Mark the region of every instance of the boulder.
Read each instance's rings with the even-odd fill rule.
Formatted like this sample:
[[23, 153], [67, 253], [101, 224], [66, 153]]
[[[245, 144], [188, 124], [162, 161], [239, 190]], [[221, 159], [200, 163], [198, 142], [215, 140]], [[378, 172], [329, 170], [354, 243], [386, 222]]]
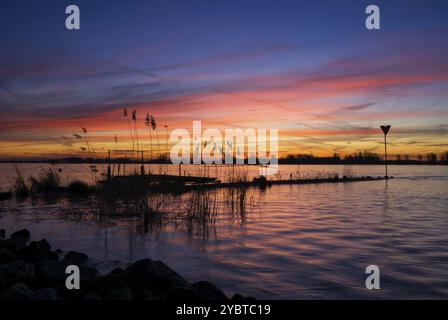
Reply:
[[45, 243], [41, 245], [41, 243], [40, 242], [32, 241], [28, 246], [23, 248], [18, 251], [18, 254], [24, 261], [33, 263], [47, 259], [50, 251], [49, 251], [48, 247]]
[[86, 254], [73, 251], [71, 251], [67, 253], [63, 260], [64, 261], [69, 263], [70, 264], [79, 265], [77, 266], [84, 264], [88, 262], [89, 258]]
[[53, 251], [47, 251], [45, 255], [46, 259], [51, 260], [58, 261], [59, 259], [59, 254], [57, 252]]
[[64, 284], [68, 274], [65, 273], [66, 267], [70, 264], [63, 262], [48, 260], [44, 260], [37, 263], [34, 268], [34, 272], [36, 280], [40, 283], [47, 284], [58, 284], [56, 285]]
[[244, 300], [244, 297], [240, 294], [234, 294], [230, 300], [233, 302], [239, 302]]
[[28, 240], [25, 238], [17, 237], [15, 238], [11, 238], [4, 240], [0, 240], [0, 248], [6, 248], [12, 250], [19, 250], [25, 248]]
[[96, 277], [85, 283], [84, 287], [88, 290], [94, 291], [103, 296], [107, 296], [108, 293], [115, 290], [123, 288], [128, 287], [128, 282], [126, 276], [127, 275], [123, 272], [119, 274], [114, 274], [110, 273], [106, 275]]
[[30, 238], [30, 233], [27, 229], [24, 229], [17, 231], [12, 234], [10, 238], [23, 238], [27, 240], [31, 239]]
[[154, 261], [150, 259], [145, 259], [136, 262], [128, 266], [125, 270], [125, 272], [132, 287], [152, 289], [158, 291], [164, 291], [169, 288], [174, 287], [181, 287], [193, 289], [192, 285], [184, 278], [176, 273], [161, 261]]
[[37, 300], [49, 300], [51, 301], [56, 300], [58, 299], [58, 295], [56, 291], [52, 288], [51, 287], [47, 287], [47, 288], [40, 289], [35, 292], [34, 299]]
[[8, 263], [11, 262], [16, 261], [19, 259], [16, 253], [13, 251], [9, 249], [5, 248], [0, 248], [0, 264]]
[[84, 297], [84, 300], [91, 301], [95, 301], [102, 300], [102, 298], [96, 293], [92, 291], [90, 291], [86, 293]]
[[95, 279], [100, 276], [100, 274], [96, 268], [92, 266], [88, 265], [81, 265], [83, 266], [79, 266], [81, 279], [82, 283], [84, 281], [91, 281]]
[[[68, 265], [71, 265], [66, 261], [61, 261], [45, 260], [40, 262], [36, 263], [34, 270], [36, 279], [39, 283], [45, 283], [59, 285], [64, 285], [66, 278], [70, 275], [65, 272]], [[99, 276], [99, 273], [95, 267], [86, 265], [84, 266], [79, 266], [80, 272], [80, 278], [81, 282], [86, 281], [90, 281]]]
[[123, 269], [118, 267], [119, 268], [115, 268], [112, 270], [110, 272], [111, 275], [121, 274], [125, 271]]
[[45, 239], [41, 239], [41, 240], [37, 242], [38, 247], [42, 250], [47, 251], [51, 250], [51, 246], [47, 240]]
[[166, 298], [167, 300], [188, 301], [197, 301], [201, 299], [201, 298], [197, 291], [193, 289], [182, 287], [170, 287], [166, 292]]
[[199, 294], [201, 298], [201, 300], [228, 300], [228, 298], [218, 287], [211, 283], [207, 281], [201, 281], [194, 283], [193, 286], [197, 291]]
[[19, 283], [14, 284], [2, 292], [0, 294], [0, 300], [29, 300], [33, 299], [34, 295], [34, 293], [28, 286], [23, 283], [19, 282]]
[[0, 265], [0, 288], [4, 288], [14, 283], [21, 282], [30, 282], [33, 278], [33, 270], [32, 266], [22, 261], [16, 261]]
[[127, 287], [122, 287], [124, 288], [117, 289], [110, 292], [107, 296], [107, 300], [131, 300], [132, 298], [132, 294], [131, 290]]
[[140, 289], [135, 292], [133, 298], [134, 296], [134, 300], [160, 300], [160, 296], [157, 295], [150, 291], [146, 289]]
[[239, 302], [237, 303], [244, 301], [248, 302], [251, 301], [256, 301], [256, 299], [251, 297], [244, 297], [240, 294], [234, 294], [232, 298], [229, 300], [232, 302]]

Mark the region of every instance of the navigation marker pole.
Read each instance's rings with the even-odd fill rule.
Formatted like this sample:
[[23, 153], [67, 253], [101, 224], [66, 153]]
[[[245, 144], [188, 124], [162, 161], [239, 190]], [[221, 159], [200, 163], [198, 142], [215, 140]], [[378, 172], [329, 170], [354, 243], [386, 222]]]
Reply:
[[391, 125], [381, 125], [380, 127], [382, 130], [384, 134], [384, 140], [385, 160], [385, 169], [386, 173], [385, 178], [388, 179], [388, 174], [387, 157], [387, 142], [386, 137], [391, 127]]

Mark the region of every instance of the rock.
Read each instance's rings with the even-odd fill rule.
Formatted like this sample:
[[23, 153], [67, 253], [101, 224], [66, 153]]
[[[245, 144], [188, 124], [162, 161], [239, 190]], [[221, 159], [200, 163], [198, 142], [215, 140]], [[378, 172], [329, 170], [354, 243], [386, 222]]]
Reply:
[[118, 267], [119, 268], [115, 268], [109, 272], [111, 273], [109, 274], [121, 274], [125, 271], [123, 269]]
[[53, 251], [47, 251], [45, 255], [46, 259], [57, 261], [59, 260], [59, 254], [57, 252]]
[[45, 245], [42, 249], [39, 243], [40, 242], [32, 241], [28, 246], [18, 251], [18, 254], [24, 261], [33, 263], [44, 260], [47, 258], [48, 249], [47, 249]]
[[201, 298], [197, 291], [193, 289], [182, 287], [170, 287], [166, 292], [166, 298], [167, 300], [190, 301], [197, 301], [201, 299]]
[[[61, 285], [65, 284], [65, 281], [69, 274], [65, 273], [67, 266], [71, 264], [65, 261], [59, 261], [45, 260], [36, 264], [34, 270], [36, 279], [41, 283], [47, 283], [52, 284]], [[79, 266], [80, 272], [80, 276], [81, 282], [86, 281], [90, 281], [99, 276], [99, 273], [94, 266]]]
[[229, 300], [232, 302], [240, 302], [245, 301], [247, 302], [252, 301], [256, 301], [256, 299], [251, 297], [244, 297], [240, 294], [234, 294], [232, 298]]
[[230, 299], [232, 302], [243, 301], [244, 299], [244, 297], [240, 294], [234, 294], [232, 298]]
[[4, 240], [0, 240], [0, 248], [5, 248], [13, 250], [18, 250], [22, 249], [26, 247], [27, 239], [25, 238], [18, 237], [16, 238], [11, 238]]
[[0, 248], [0, 264], [8, 263], [11, 262], [16, 261], [19, 259], [16, 253], [13, 251], [9, 249], [4, 248]]
[[111, 292], [107, 295], [107, 300], [131, 300], [132, 298], [132, 294], [131, 290], [127, 287], [122, 288], [118, 289], [117, 289]]
[[50, 301], [56, 300], [58, 299], [58, 295], [56, 291], [52, 288], [51, 287], [47, 287], [36, 291], [34, 298], [36, 300], [52, 300]]
[[134, 300], [160, 300], [160, 296], [157, 295], [146, 289], [140, 289], [142, 290], [137, 290], [134, 294]]
[[81, 265], [87, 263], [89, 259], [87, 255], [86, 254], [73, 251], [71, 251], [67, 253], [63, 260], [63, 261], [67, 262], [71, 264], [77, 265]]
[[51, 246], [46, 239], [41, 239], [41, 240], [37, 242], [38, 247], [42, 250], [48, 251], [51, 250]]
[[181, 287], [193, 289], [192, 285], [185, 279], [179, 275], [162, 262], [160, 261], [153, 261], [150, 259], [145, 259], [136, 262], [127, 267], [125, 270], [132, 287], [153, 289], [163, 291], [172, 287]]
[[211, 283], [207, 281], [201, 281], [193, 284], [193, 286], [197, 291], [199, 294], [201, 298], [201, 300], [228, 300], [228, 298], [218, 287]]
[[243, 297], [244, 301], [249, 302], [257, 301], [255, 298], [251, 297], [244, 297], [244, 299]]
[[10, 238], [23, 238], [27, 240], [31, 239], [30, 238], [30, 233], [27, 229], [23, 229], [13, 233]]
[[16, 261], [0, 265], [0, 288], [4, 288], [14, 283], [19, 282], [27, 282], [33, 280], [33, 270], [32, 266], [22, 261]]
[[83, 286], [88, 290], [94, 291], [103, 296], [107, 296], [108, 293], [115, 290], [123, 288], [128, 287], [128, 284], [125, 273], [115, 274], [110, 274], [97, 277], [88, 282]]
[[84, 297], [84, 300], [91, 301], [95, 301], [102, 300], [102, 298], [96, 293], [92, 291], [88, 291]]
[[80, 271], [81, 281], [91, 281], [100, 276], [100, 274], [96, 268], [92, 266], [85, 265], [83, 266], [79, 266]]
[[5, 239], [6, 231], [4, 229], [0, 229], [0, 240], [4, 240]]
[[34, 270], [35, 275], [36, 279], [39, 283], [48, 284], [55, 284], [59, 285], [64, 284], [68, 274], [65, 273], [66, 268], [68, 265], [67, 263], [63, 262], [49, 260], [45, 260], [36, 264]]
[[34, 293], [28, 286], [23, 283], [19, 282], [11, 286], [5, 290], [1, 293], [0, 294], [0, 300], [29, 300], [33, 299], [34, 295]]

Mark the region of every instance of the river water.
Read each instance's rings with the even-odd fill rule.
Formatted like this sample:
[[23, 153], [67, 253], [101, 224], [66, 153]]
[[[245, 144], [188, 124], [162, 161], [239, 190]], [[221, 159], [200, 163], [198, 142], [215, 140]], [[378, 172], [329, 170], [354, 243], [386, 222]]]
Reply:
[[[81, 205], [83, 200], [30, 198], [23, 200], [16, 199], [0, 202], [0, 227], [10, 231], [27, 227], [35, 239], [46, 238], [56, 248], [86, 252], [102, 272], [142, 258], [160, 259], [191, 281], [208, 280], [223, 288], [228, 295], [236, 292], [262, 299], [312, 299], [448, 298], [448, 166], [390, 166], [389, 171], [395, 178], [388, 181], [373, 181], [350, 183], [307, 185], [278, 185], [262, 190], [251, 190], [258, 200], [256, 207], [241, 215], [221, 212], [206, 233], [169, 223], [159, 228], [145, 228], [132, 219], [105, 223], [96, 219], [78, 219], [66, 212]], [[280, 165], [280, 175], [284, 178], [298, 172], [304, 177], [334, 172], [376, 176], [384, 174], [384, 166], [286, 166]], [[60, 165], [64, 182], [75, 178], [90, 181], [95, 179], [88, 165]], [[365, 287], [365, 268], [372, 264], [380, 267], [381, 289], [369, 291]], [[14, 167], [10, 164], [0, 164], [0, 187], [4, 190], [9, 188], [14, 176]], [[24, 175], [37, 175], [43, 164], [23, 164]], [[178, 166], [146, 166], [153, 172], [178, 172]], [[212, 176], [217, 175], [224, 180], [229, 168], [210, 168], [208, 174]], [[249, 176], [258, 175], [258, 167], [244, 168]], [[183, 171], [193, 174], [204, 169], [184, 166]]]

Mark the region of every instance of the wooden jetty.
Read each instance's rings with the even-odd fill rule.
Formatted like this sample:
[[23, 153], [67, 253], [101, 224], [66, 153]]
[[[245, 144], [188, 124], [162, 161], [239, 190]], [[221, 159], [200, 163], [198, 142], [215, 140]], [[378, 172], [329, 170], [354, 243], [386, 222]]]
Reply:
[[110, 178], [117, 181], [124, 182], [128, 181], [132, 179], [141, 179], [146, 180], [152, 182], [168, 182], [180, 184], [184, 185], [191, 184], [204, 184], [217, 183], [217, 178], [211, 177], [186, 176], [171, 175], [162, 174], [145, 174], [141, 175], [136, 175], [118, 176], [114, 176]]
[[[267, 180], [265, 177], [255, 178], [251, 181], [223, 182], [213, 177], [183, 176], [160, 174], [145, 174], [141, 175], [115, 176], [109, 181], [118, 182], [124, 185], [128, 182], [131, 183], [136, 180], [143, 180], [143, 186], [148, 189], [152, 189], [163, 193], [178, 192], [186, 192], [194, 190], [203, 190], [223, 188], [241, 188], [254, 187], [263, 188], [278, 185], [295, 185], [310, 184], [333, 183], [345, 183], [369, 181], [377, 181], [391, 179], [394, 177], [386, 177], [380, 176], [374, 177], [370, 176], [348, 177], [340, 177], [336, 176], [325, 178], [291, 179], [279, 180]], [[107, 183], [106, 179], [103, 183]]]
[[218, 182], [203, 184], [195, 184], [189, 185], [184, 187], [185, 191], [201, 189], [226, 188], [254, 187], [262, 188], [276, 185], [295, 185], [310, 184], [333, 183], [349, 183], [353, 182], [374, 181], [393, 179], [391, 176], [387, 177], [377, 176], [379, 177], [365, 176], [361, 176], [359, 177], [345, 177], [341, 178], [337, 177], [327, 178], [298, 179], [278, 180], [274, 180], [254, 179], [253, 181], [235, 182]]

